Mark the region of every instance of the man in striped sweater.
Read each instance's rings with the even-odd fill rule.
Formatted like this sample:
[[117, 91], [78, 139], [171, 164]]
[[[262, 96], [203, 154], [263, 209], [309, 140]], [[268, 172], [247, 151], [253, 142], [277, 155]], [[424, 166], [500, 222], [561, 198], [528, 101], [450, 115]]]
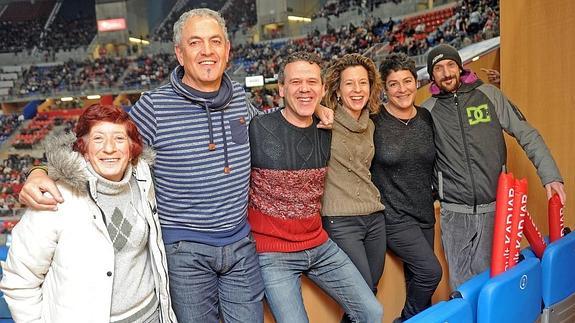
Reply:
[[[250, 235], [250, 228], [247, 222], [247, 204], [250, 169], [250, 146], [248, 140], [248, 126], [256, 111], [247, 101], [243, 88], [224, 73], [229, 59], [230, 44], [224, 20], [217, 12], [207, 9], [195, 9], [184, 13], [174, 25], [175, 52], [180, 65], [171, 73], [170, 82], [144, 94], [132, 108], [130, 114], [145, 142], [158, 153], [153, 168], [157, 201], [157, 210], [167, 254], [172, 305], [179, 322], [263, 322], [263, 284], [254, 243]], [[26, 198], [26, 191], [21, 198], [33, 208], [43, 208], [33, 201], [43, 202], [41, 198]], [[58, 192], [50, 188], [50, 184], [42, 183], [39, 188], [48, 190], [56, 199], [60, 199]]]
[[[184, 13], [174, 25], [175, 52], [180, 65], [172, 72], [169, 83], [144, 94], [129, 112], [146, 143], [158, 153], [153, 168], [157, 201], [157, 209], [167, 253], [170, 287], [173, 308], [180, 322], [263, 322], [263, 284], [254, 243], [247, 220], [248, 191], [250, 172], [250, 145], [248, 139], [248, 125], [257, 112], [246, 99], [243, 88], [224, 73], [229, 59], [230, 44], [224, 20], [217, 12], [207, 9], [194, 9]], [[33, 209], [57, 209], [57, 202], [63, 201], [54, 183], [39, 170], [31, 173], [19, 199]], [[334, 115], [324, 114], [330, 109], [322, 109], [323, 127], [329, 127]], [[54, 198], [42, 196], [47, 190]]]
[[167, 256], [173, 308], [180, 322], [217, 322], [221, 319], [226, 322], [263, 322], [263, 285], [254, 246], [246, 218], [250, 165], [250, 151], [248, 139], [248, 126], [255, 113], [247, 102], [242, 85], [232, 81], [224, 71], [228, 63], [230, 46], [224, 21], [217, 12], [206, 9], [196, 9], [184, 13], [174, 25], [174, 40], [176, 56], [180, 64], [172, 73], [169, 83], [143, 95], [130, 112], [146, 142], [158, 152], [154, 169], [158, 209]]
[[355, 266], [344, 252], [328, 238], [326, 231], [322, 227], [320, 212], [331, 142], [331, 133], [317, 128], [313, 114], [324, 94], [319, 57], [313, 54], [298, 51], [287, 58], [279, 73], [280, 94], [284, 99], [285, 109], [254, 118], [250, 127], [250, 137], [252, 157], [252, 166], [248, 217], [254, 235], [265, 287], [266, 298], [276, 322], [308, 322], [301, 293], [301, 276], [303, 272], [337, 301], [354, 322], [381, 322], [383, 311], [381, 306]]

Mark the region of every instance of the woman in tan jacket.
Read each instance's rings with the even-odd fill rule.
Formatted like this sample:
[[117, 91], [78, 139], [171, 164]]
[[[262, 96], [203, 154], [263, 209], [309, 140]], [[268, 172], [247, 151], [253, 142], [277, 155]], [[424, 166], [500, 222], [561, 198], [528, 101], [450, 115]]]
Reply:
[[375, 150], [373, 141], [374, 127], [370, 115], [378, 112], [380, 108], [380, 94], [383, 86], [373, 60], [358, 54], [347, 54], [332, 63], [327, 71], [325, 105], [335, 110], [331, 152], [322, 206], [323, 226], [333, 240], [344, 250], [361, 273], [369, 287], [376, 293], [379, 280], [383, 272], [386, 249], [386, 235], [384, 214], [379, 192], [372, 182], [370, 169]]

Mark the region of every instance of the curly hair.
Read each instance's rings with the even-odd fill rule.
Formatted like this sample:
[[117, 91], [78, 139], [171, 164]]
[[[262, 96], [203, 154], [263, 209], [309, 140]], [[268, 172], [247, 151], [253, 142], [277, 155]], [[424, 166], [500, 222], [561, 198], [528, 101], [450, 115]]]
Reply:
[[326, 95], [324, 99], [324, 104], [328, 107], [335, 110], [338, 105], [337, 96], [337, 90], [340, 88], [341, 76], [344, 70], [350, 67], [361, 66], [365, 68], [367, 72], [370, 88], [370, 93], [368, 101], [366, 105], [371, 114], [375, 114], [380, 111], [381, 101], [380, 97], [382, 89], [382, 83], [375, 64], [370, 58], [369, 58], [356, 53], [352, 54], [347, 54], [336, 60], [328, 67], [326, 74]]
[[[289, 64], [295, 62], [302, 61], [307, 62], [311, 64], [316, 64], [322, 69], [323, 62], [319, 55], [309, 52], [299, 51], [291, 54], [283, 61], [280, 67], [278, 74], [278, 83], [283, 84], [285, 80], [285, 67]], [[323, 72], [322, 74], [322, 83], [323, 81]]]
[[386, 80], [389, 75], [393, 72], [404, 70], [409, 71], [413, 76], [416, 82], [417, 80], [417, 73], [415, 61], [403, 53], [392, 53], [385, 58], [381, 63], [379, 69], [384, 88], [386, 88]]

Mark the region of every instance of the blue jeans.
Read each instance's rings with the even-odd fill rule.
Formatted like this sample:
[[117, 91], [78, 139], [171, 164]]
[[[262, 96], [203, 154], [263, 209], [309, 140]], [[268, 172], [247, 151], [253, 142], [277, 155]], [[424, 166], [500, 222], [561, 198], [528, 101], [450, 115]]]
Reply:
[[179, 322], [219, 323], [221, 313], [223, 322], [263, 322], [263, 304], [264, 288], [254, 243], [250, 235], [234, 243], [221, 247], [217, 247], [204, 244], [184, 241], [166, 245], [170, 286], [170, 292], [174, 311]]
[[329, 240], [317, 247], [302, 251], [289, 253], [277, 252], [260, 253], [259, 258], [265, 289], [266, 298], [272, 313], [277, 323], [308, 322], [301, 292], [301, 275], [304, 274], [338, 302], [353, 322], [372, 323], [380, 323], [383, 315], [383, 309], [360, 273], [345, 253], [333, 242], [333, 241]]

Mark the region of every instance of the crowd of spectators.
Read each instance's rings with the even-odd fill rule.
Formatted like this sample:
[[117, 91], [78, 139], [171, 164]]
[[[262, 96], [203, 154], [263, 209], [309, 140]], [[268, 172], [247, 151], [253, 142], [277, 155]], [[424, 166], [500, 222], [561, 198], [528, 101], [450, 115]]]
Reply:
[[232, 0], [227, 7], [222, 9], [222, 14], [226, 22], [229, 34], [233, 39], [237, 32], [240, 31], [245, 34], [247, 30], [257, 23], [257, 19], [256, 0]]
[[248, 96], [252, 104], [258, 109], [262, 111], [283, 106], [283, 101], [280, 96], [277, 88], [255, 88], [250, 90]]
[[13, 114], [11, 115], [0, 115], [0, 146], [13, 134], [23, 121], [23, 117]]
[[499, 35], [499, 5], [497, 0], [462, 0], [460, 4], [454, 8], [454, 14], [442, 24], [438, 26], [428, 33], [424, 33], [419, 29], [409, 25], [393, 33], [390, 43], [392, 52], [404, 52], [411, 56], [421, 55], [426, 53], [429, 47], [432, 47], [440, 43], [447, 43], [457, 48], [465, 47], [473, 43], [492, 38]]
[[25, 128], [21, 129], [14, 139], [12, 143], [12, 147], [16, 149], [28, 149], [28, 150], [36, 148], [37, 146], [46, 136], [52, 129], [54, 125], [54, 120], [45, 115], [40, 114], [35, 117]]
[[[235, 66], [242, 66], [248, 74], [260, 74], [270, 78], [277, 73], [283, 57], [290, 52], [302, 50], [319, 54], [325, 61], [336, 58], [347, 53], [364, 53], [374, 45], [386, 44], [386, 52], [403, 52], [411, 56], [423, 55], [430, 48], [440, 43], [448, 43], [458, 48], [464, 47], [472, 43], [494, 37], [499, 34], [499, 5], [497, 0], [462, 0], [454, 9], [442, 9], [440, 14], [432, 21], [423, 22], [427, 13], [418, 17], [396, 21], [390, 18], [385, 22], [380, 18], [368, 17], [358, 27], [351, 24], [340, 26], [335, 28], [328, 25], [328, 29], [325, 35], [316, 30], [305, 38], [294, 40], [290, 40], [284, 43], [247, 44], [235, 47], [233, 51], [234, 62]], [[351, 4], [357, 4], [357, 1], [350, 1]]]
[[181, 14], [186, 10], [183, 9], [181, 10], [172, 12], [164, 21], [162, 25], [153, 33], [152, 38], [153, 41], [171, 42], [173, 39], [173, 25], [177, 20]]
[[[68, 115], [71, 110], [75, 110], [83, 108], [85, 104], [83, 100], [79, 97], [75, 97], [71, 100], [63, 101], [59, 99], [53, 99], [49, 101], [50, 103], [44, 107], [38, 108], [38, 113], [42, 113], [54, 111], [60, 111], [62, 115]], [[58, 121], [54, 123], [59, 123]]]
[[[411, 56], [424, 55], [429, 48], [441, 43], [448, 43], [458, 48], [464, 47], [470, 43], [497, 36], [499, 32], [499, 6], [497, 0], [461, 0], [456, 7], [428, 13], [402, 20], [391, 20], [384, 21], [380, 18], [368, 17], [358, 26], [351, 24], [336, 27], [328, 26], [327, 32], [323, 34], [316, 30], [305, 37], [281, 42], [270, 42], [239, 45], [232, 49], [232, 74], [240, 67], [249, 75], [264, 75], [264, 77], [274, 77], [287, 54], [296, 51], [315, 52], [327, 61], [349, 53], [374, 54], [373, 48], [382, 48], [386, 52], [404, 52]], [[22, 81], [17, 82], [11, 93], [23, 96], [35, 94], [47, 95], [61, 92], [110, 88], [129, 89], [139, 88], [145, 89], [157, 86], [166, 81], [170, 71], [178, 64], [172, 52], [134, 58], [125, 58], [113, 57], [79, 62], [69, 61], [59, 65], [38, 67], [34, 65], [23, 73]], [[433, 15], [432, 21], [426, 20], [429, 15]], [[254, 0], [234, 0], [250, 2]]]
[[324, 4], [320, 10], [312, 16], [312, 19], [333, 16], [338, 17], [342, 13], [357, 9], [367, 8], [367, 0], [346, 0], [342, 1], [336, 0], [327, 0]]
[[[12, 142], [12, 147], [20, 151], [17, 153], [10, 153], [4, 160], [0, 159], [0, 216], [12, 215], [23, 206], [18, 203], [18, 195], [24, 183], [26, 171], [32, 166], [46, 164], [45, 154], [40, 153], [41, 149], [40, 143], [54, 128], [61, 132], [66, 132], [70, 131], [74, 128], [77, 121], [77, 115], [68, 115], [65, 112], [61, 113], [39, 113], [24, 127], [22, 127], [23, 115], [0, 115], [2, 136], [6, 138], [16, 132], [17, 133]], [[6, 228], [0, 225], [0, 233], [4, 232]], [[32, 157], [31, 155], [42, 156], [42, 157]], [[28, 150], [22, 154], [22, 149]]]
[[44, 34], [39, 45], [39, 49], [51, 52], [57, 52], [61, 50], [68, 51], [80, 47], [87, 47], [94, 38], [97, 32], [95, 17], [81, 17], [74, 19], [68, 20], [61, 18], [56, 19], [45, 29]]
[[163, 84], [167, 79], [171, 71], [178, 63], [173, 53], [161, 53], [153, 55], [143, 55], [136, 57], [102, 57], [92, 60], [88, 59], [78, 62], [70, 60], [61, 64], [45, 65], [39, 66], [33, 65], [23, 70], [21, 77], [10, 91], [10, 95], [24, 96], [39, 95], [49, 96], [67, 92], [91, 90], [121, 88], [119, 89], [150, 88]]
[[[0, 160], [0, 216], [7, 216], [16, 215], [25, 207], [18, 202], [18, 195], [22, 187], [25, 180], [25, 174], [30, 167], [42, 164], [46, 164], [46, 158], [42, 151], [40, 143], [45, 137], [49, 133], [54, 129], [60, 132], [68, 132], [75, 128], [77, 120], [77, 114], [67, 114], [65, 110], [57, 113], [52, 112], [48, 113], [38, 113], [24, 128], [22, 125], [23, 115], [0, 115], [1, 132], [0, 136], [6, 138], [16, 132], [17, 133], [12, 142], [12, 146], [19, 151], [16, 153], [5, 154], [6, 158]], [[3, 223], [0, 220], [0, 233], [4, 233], [12, 228], [15, 223]], [[25, 154], [21, 149], [26, 149]]]
[[21, 52], [26, 52], [31, 53], [32, 49], [37, 45], [42, 31], [49, 14], [54, 5], [55, 1], [43, 1], [35, 3], [32, 0], [27, 2], [8, 2], [2, 6], [0, 14], [0, 53], [5, 53], [12, 52], [15, 54]]
[[[39, 66], [33, 65], [24, 70], [21, 80], [15, 86], [17, 95], [23, 96], [39, 94], [40, 95], [48, 95], [55, 94], [59, 92], [67, 92], [83, 90], [90, 90], [116, 87], [121, 85], [125, 75], [130, 73], [129, 68], [134, 59], [123, 57], [102, 57], [92, 60], [88, 59], [78, 62], [70, 60], [62, 64], [47, 66]], [[157, 61], [162, 61], [166, 54], [159, 54], [149, 60], [157, 67], [158, 65]]]
[[[6, 159], [1, 161], [0, 166], [0, 216], [13, 215], [13, 210], [23, 207], [19, 204], [17, 197], [24, 183], [26, 170], [33, 166], [41, 164], [46, 162], [45, 158], [35, 158], [28, 155], [11, 154]], [[0, 227], [0, 231], [4, 232], [4, 226]]]
[[[52, 107], [49, 113], [38, 113], [26, 126], [19, 130], [12, 143], [12, 147], [16, 149], [25, 150], [41, 149], [41, 144], [48, 134], [56, 127], [62, 131], [66, 132], [71, 130], [74, 128], [77, 121], [78, 113], [66, 113], [63, 108], [57, 109]], [[67, 109], [76, 109], [80, 107], [76, 106], [71, 106]]]
[[[11, 154], [5, 159], [0, 161], [0, 216], [13, 215], [14, 211], [22, 207], [19, 203], [17, 197], [25, 179], [25, 172], [30, 166], [42, 163], [43, 159], [30, 157], [30, 155]], [[0, 115], [0, 145], [19, 128], [22, 123], [23, 119], [22, 115]], [[4, 232], [5, 228], [0, 224], [0, 232]]]
[[9, 52], [17, 53], [25, 51], [30, 52], [38, 43], [38, 39], [43, 29], [42, 21], [33, 20], [31, 21], [0, 21], [0, 39], [2, 43], [0, 47], [0, 53], [11, 53]]
[[[455, 20], [453, 29], [457, 29], [464, 37], [460, 35], [459, 39], [455, 39], [454, 45], [458, 47], [463, 47], [468, 45], [469, 41], [474, 42], [492, 38], [499, 35], [499, 21], [500, 13], [498, 0], [480, 0], [482, 1], [463, 0], [461, 6], [459, 6], [456, 15], [454, 16]], [[469, 40], [465, 40], [466, 36]]]
[[12, 52], [16, 54], [21, 52], [26, 51], [30, 54], [34, 48], [49, 53], [54, 53], [60, 50], [69, 50], [88, 45], [94, 38], [96, 34], [96, 21], [95, 16], [87, 17], [80, 17], [69, 19], [58, 16], [49, 24], [45, 26], [49, 14], [54, 7], [55, 2], [43, 1], [37, 3], [32, 2], [14, 2], [8, 5], [9, 14], [3, 14], [0, 23], [0, 39], [2, 43], [0, 51], [5, 53]]
[[[187, 3], [177, 10], [172, 11], [169, 15], [163, 22], [159, 28], [153, 33], [152, 38], [153, 41], [171, 42], [173, 39], [173, 24], [177, 21], [181, 14], [191, 9], [193, 4], [190, 0], [187, 0]], [[217, 11], [219, 11], [227, 0], [210, 0], [212, 1], [203, 2], [202, 5], [207, 8]]]
[[93, 60], [85, 60], [81, 65], [78, 78], [84, 81], [80, 88], [85, 89], [91, 89], [110, 88], [117, 85], [119, 81], [127, 70], [130, 63], [130, 59], [123, 57], [101, 57]]
[[39, 66], [33, 65], [23, 71], [22, 78], [15, 86], [17, 94], [23, 96], [37, 94], [47, 95], [55, 91], [59, 91], [72, 90], [79, 87], [82, 84], [83, 80], [78, 77], [75, 72], [79, 63], [70, 60], [60, 65], [44, 66]]
[[362, 53], [374, 45], [380, 43], [384, 40], [383, 35], [392, 27], [394, 23], [384, 22], [379, 18], [371, 17], [363, 21], [360, 26], [355, 26], [351, 24], [340, 26], [336, 28], [329, 27], [326, 34], [321, 34], [317, 30], [304, 38], [293, 40], [283, 43], [250, 44], [238, 46], [233, 50], [233, 56], [238, 59], [234, 62], [242, 65], [248, 74], [261, 74], [265, 77], [271, 77], [278, 73], [278, 68], [287, 54], [297, 51], [302, 51], [315, 52], [325, 60], [333, 59], [348, 53]]
[[176, 61], [173, 54], [163, 53], [165, 54], [159, 54], [152, 56], [141, 56], [130, 63], [128, 70], [122, 81], [123, 83], [123, 87], [127, 89], [133, 88], [152, 87], [159, 85], [165, 82], [171, 71], [176, 65]]
[[358, 13], [373, 11], [375, 7], [376, 8], [381, 4], [390, 2], [393, 3], [398, 4], [403, 0], [334, 0], [327, 0], [324, 4], [311, 18], [317, 18], [333, 16], [338, 17], [342, 13], [351, 11], [358, 10]]
[[[229, 1], [221, 0], [211, 1], [206, 3], [206, 7], [216, 11], [220, 11], [225, 20], [229, 35], [233, 38], [239, 30], [244, 33], [250, 28], [255, 25], [257, 21], [256, 0], [233, 0]], [[173, 25], [182, 13], [193, 8], [189, 4], [185, 5], [179, 10], [172, 12], [159, 28], [154, 33], [152, 39], [156, 41], [171, 42], [173, 38]]]

